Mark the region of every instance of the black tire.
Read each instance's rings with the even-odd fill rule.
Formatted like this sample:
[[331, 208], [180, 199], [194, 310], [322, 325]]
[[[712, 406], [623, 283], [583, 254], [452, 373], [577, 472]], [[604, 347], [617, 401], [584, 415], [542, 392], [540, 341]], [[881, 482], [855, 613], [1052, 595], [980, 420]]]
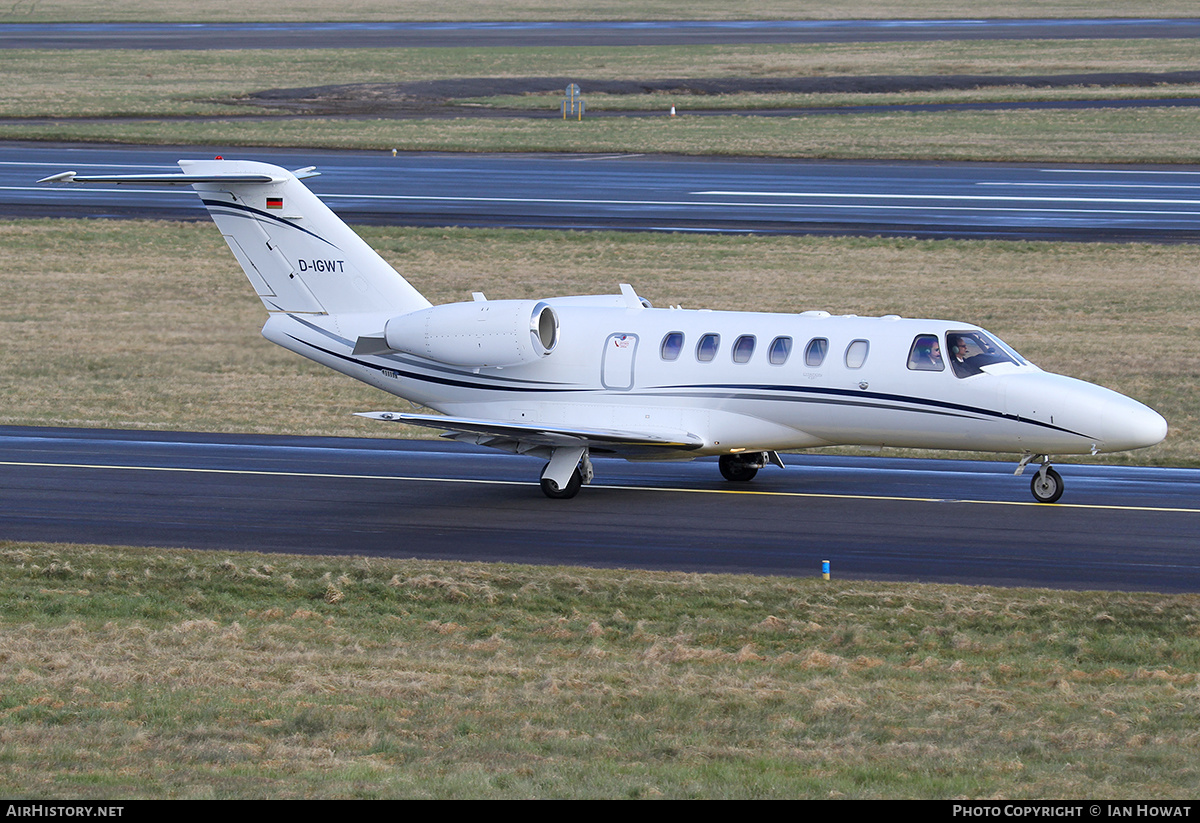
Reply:
[[724, 478], [732, 482], [744, 482], [752, 480], [758, 472], [758, 468], [748, 463], [742, 455], [722, 455], [719, 459], [719, 469]]
[[1052, 468], [1047, 468], [1043, 476], [1040, 470], [1033, 477], [1031, 481], [1031, 490], [1034, 497], [1039, 503], [1053, 503], [1060, 499], [1064, 490], [1064, 483], [1059, 473]]
[[577, 466], [565, 488], [559, 488], [556, 483], [548, 478], [543, 477], [540, 482], [542, 491], [548, 498], [555, 499], [571, 499], [577, 495], [582, 485], [582, 474]]

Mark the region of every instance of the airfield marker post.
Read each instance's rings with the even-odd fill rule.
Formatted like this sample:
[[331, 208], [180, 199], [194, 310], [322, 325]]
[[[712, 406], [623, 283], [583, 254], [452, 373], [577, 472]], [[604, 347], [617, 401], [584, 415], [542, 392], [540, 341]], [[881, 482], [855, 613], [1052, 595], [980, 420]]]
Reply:
[[582, 99], [580, 89], [577, 84], [572, 83], [566, 88], [562, 104], [562, 118], [566, 121], [568, 113], [576, 116], [577, 120], [581, 121], [584, 110], [585, 104]]

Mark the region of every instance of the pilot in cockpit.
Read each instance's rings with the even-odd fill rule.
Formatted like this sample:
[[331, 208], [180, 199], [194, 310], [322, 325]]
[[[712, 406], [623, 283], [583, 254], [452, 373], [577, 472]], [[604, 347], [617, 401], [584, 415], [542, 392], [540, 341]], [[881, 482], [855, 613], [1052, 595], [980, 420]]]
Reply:
[[953, 335], [947, 335], [947, 343], [949, 351], [951, 365], [957, 377], [966, 377], [981, 373], [980, 364], [974, 361], [980, 352], [971, 352], [968, 338], [963, 335]]

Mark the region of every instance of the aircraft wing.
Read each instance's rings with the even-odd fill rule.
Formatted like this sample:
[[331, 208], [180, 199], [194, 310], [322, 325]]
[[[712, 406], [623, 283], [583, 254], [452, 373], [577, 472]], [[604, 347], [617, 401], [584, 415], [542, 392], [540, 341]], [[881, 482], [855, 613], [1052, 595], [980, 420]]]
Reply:
[[356, 414], [364, 418], [423, 426], [446, 431], [445, 437], [520, 453], [537, 453], [539, 449], [583, 446], [595, 452], [633, 456], [645, 454], [699, 449], [705, 442], [698, 435], [682, 432], [635, 432], [598, 429], [554, 427], [531, 423], [518, 423], [434, 415], [411, 414], [391, 412], [364, 412]]

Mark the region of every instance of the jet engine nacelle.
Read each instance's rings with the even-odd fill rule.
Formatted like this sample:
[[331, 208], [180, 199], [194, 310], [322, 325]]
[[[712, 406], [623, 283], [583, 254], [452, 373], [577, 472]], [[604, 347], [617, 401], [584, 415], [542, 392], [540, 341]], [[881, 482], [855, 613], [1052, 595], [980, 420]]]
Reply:
[[439, 305], [395, 317], [386, 322], [384, 337], [388, 348], [453, 365], [480, 367], [510, 366], [536, 361], [552, 352], [558, 341], [559, 320], [553, 308], [544, 302], [527, 300], [498, 300]]

